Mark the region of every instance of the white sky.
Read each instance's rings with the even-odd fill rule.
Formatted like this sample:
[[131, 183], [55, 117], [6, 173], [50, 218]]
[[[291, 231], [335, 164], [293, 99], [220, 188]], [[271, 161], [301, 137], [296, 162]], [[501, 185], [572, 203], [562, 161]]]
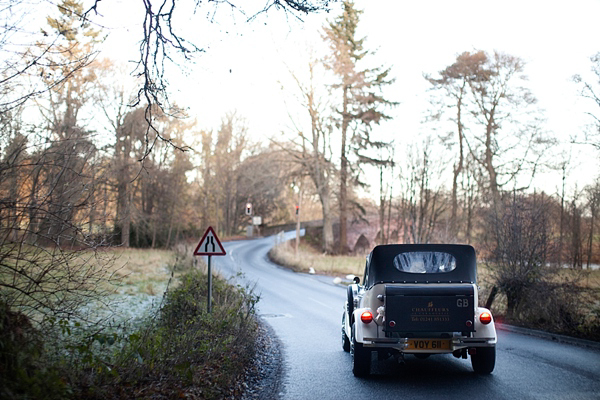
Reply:
[[[395, 137], [398, 144], [430, 133], [427, 125], [420, 124], [425, 114], [428, 84], [422, 77], [423, 72], [434, 73], [451, 64], [459, 53], [476, 49], [490, 52], [496, 50], [520, 57], [527, 62], [526, 70], [532, 91], [545, 111], [548, 129], [554, 133], [566, 150], [569, 137], [583, 133], [585, 103], [578, 97], [577, 87], [570, 78], [575, 74], [588, 74], [591, 66], [589, 57], [600, 51], [598, 24], [600, 0], [545, 1], [531, 0], [508, 0], [493, 2], [477, 0], [435, 1], [357, 0], [356, 7], [364, 10], [359, 27], [361, 36], [367, 36], [366, 47], [379, 49], [373, 63], [391, 67], [396, 83], [386, 91], [387, 97], [402, 104], [391, 112], [395, 119], [374, 130], [383, 138]], [[181, 8], [180, 25], [196, 44], [207, 48], [207, 52], [186, 65], [187, 75], [171, 70], [170, 80], [173, 97], [177, 103], [187, 107], [203, 128], [218, 128], [222, 116], [233, 109], [246, 118], [251, 134], [260, 141], [289, 129], [290, 82], [286, 64], [295, 69], [306, 65], [306, 48], [323, 46], [319, 31], [327, 19], [337, 15], [340, 5], [334, 3], [332, 13], [306, 16], [304, 24], [288, 19], [276, 9], [248, 24], [240, 14], [221, 6], [212, 24], [205, 18], [208, 10], [202, 9], [196, 14]], [[142, 0], [109, 0], [98, 3], [104, 18], [94, 19], [111, 29], [103, 55], [124, 61], [138, 58], [136, 43], [141, 37]], [[576, 162], [570, 181], [580, 188], [597, 176], [600, 171], [597, 153], [585, 145], [572, 148]], [[560, 185], [560, 174], [554, 173], [540, 177], [536, 184], [550, 191]]]

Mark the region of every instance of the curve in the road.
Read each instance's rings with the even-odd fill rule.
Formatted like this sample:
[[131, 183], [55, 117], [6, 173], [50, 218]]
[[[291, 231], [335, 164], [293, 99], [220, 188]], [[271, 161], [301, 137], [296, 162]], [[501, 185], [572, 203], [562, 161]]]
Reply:
[[512, 332], [500, 331], [496, 368], [491, 376], [480, 376], [473, 373], [469, 361], [447, 356], [433, 356], [423, 361], [407, 355], [405, 365], [399, 365], [390, 360], [375, 362], [370, 377], [358, 380], [351, 374], [350, 355], [341, 350], [340, 327], [345, 288], [331, 283], [331, 279], [312, 275], [295, 273], [274, 264], [267, 259], [267, 253], [276, 241], [273, 237], [254, 240], [224, 243], [228, 254], [214, 262], [216, 270], [221, 274], [255, 286], [256, 293], [260, 294], [259, 313], [270, 324], [283, 346], [285, 372], [279, 396], [284, 399], [396, 399], [480, 399], [600, 399], [600, 351], [555, 342]]

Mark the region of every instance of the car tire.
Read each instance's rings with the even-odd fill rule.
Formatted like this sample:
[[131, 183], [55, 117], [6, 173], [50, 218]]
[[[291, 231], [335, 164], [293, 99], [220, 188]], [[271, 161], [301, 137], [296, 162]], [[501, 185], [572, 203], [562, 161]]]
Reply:
[[351, 348], [351, 344], [349, 339], [346, 333], [345, 332], [345, 314], [343, 314], [342, 319], [342, 326], [341, 330], [342, 338], [342, 349], [346, 352], [350, 352]]
[[352, 363], [352, 371], [355, 377], [361, 377], [368, 376], [370, 372], [371, 356], [371, 351], [364, 348], [362, 343], [356, 342], [355, 335], [355, 326], [353, 323], [352, 328], [352, 341], [351, 345]]
[[476, 353], [471, 355], [471, 361], [474, 372], [478, 374], [490, 374], [494, 369], [495, 365], [496, 351], [495, 347], [485, 347], [481, 348], [476, 348]]
[[354, 303], [352, 285], [347, 286], [347, 313], [349, 317], [353, 315], [354, 307]]

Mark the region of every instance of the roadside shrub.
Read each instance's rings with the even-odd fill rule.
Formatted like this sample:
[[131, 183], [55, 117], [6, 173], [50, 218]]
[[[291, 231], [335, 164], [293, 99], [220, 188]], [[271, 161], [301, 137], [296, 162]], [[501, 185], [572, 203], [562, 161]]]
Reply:
[[488, 210], [486, 217], [487, 224], [484, 236], [484, 252], [486, 256], [484, 263], [489, 271], [488, 284], [489, 291], [483, 292], [487, 299], [487, 305], [491, 306], [497, 292], [502, 303], [494, 307], [494, 311], [504, 315], [506, 322], [569, 335], [592, 338], [593, 327], [598, 325], [597, 319], [589, 317], [589, 304], [593, 304], [594, 300], [582, 286], [583, 274], [578, 274], [571, 270], [568, 274], [558, 265], [552, 263], [557, 257], [557, 247], [552, 235], [551, 200], [544, 194], [526, 196], [514, 193]]
[[582, 324], [584, 319], [583, 314], [580, 289], [575, 285], [571, 283], [562, 283], [540, 282], [530, 287], [523, 299], [524, 308], [523, 306], [516, 321], [534, 328], [547, 330], [556, 332], [571, 333], [576, 331]]
[[[207, 399], [233, 397], [240, 394], [242, 389], [238, 383], [245, 372], [245, 367], [252, 358], [257, 327], [254, 317], [255, 307], [258, 299], [249, 288], [234, 286], [221, 279], [213, 279], [213, 305], [211, 315], [207, 311], [207, 276], [198, 272], [190, 272], [182, 277], [180, 285], [167, 293], [163, 306], [156, 316], [148, 321], [146, 329], [129, 336], [129, 343], [120, 356], [117, 382], [107, 382], [101, 397], [145, 398], [151, 395], [174, 397], [192, 395]], [[84, 393], [88, 398], [93, 393]]]
[[546, 209], [548, 201], [546, 197], [540, 196], [527, 197], [515, 194], [510, 198], [504, 199], [503, 203], [490, 208], [486, 217], [488, 222], [484, 238], [487, 257], [485, 262], [489, 269], [495, 287], [506, 296], [506, 315], [508, 319], [519, 319], [521, 311], [526, 311], [528, 307], [524, 305], [528, 296], [536, 287], [540, 288], [556, 274], [558, 270], [549, 266], [548, 261], [553, 249], [549, 231], [550, 220]]
[[600, 341], [600, 307], [597, 306], [593, 308], [592, 312], [586, 315], [585, 322], [583, 326], [580, 329], [582, 337], [587, 338], [591, 340]]
[[31, 323], [27, 316], [19, 312], [11, 311], [5, 303], [0, 302], [0, 398], [13, 399], [41, 398], [48, 399], [61, 399], [67, 397], [70, 393], [69, 388], [61, 377], [57, 370], [49, 366], [45, 359], [42, 337], [41, 333]]

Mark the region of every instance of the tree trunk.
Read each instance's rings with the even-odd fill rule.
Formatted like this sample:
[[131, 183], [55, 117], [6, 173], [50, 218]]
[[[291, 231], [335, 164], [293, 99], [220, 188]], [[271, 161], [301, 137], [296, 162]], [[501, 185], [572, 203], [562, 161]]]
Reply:
[[379, 168], [380, 170], [380, 195], [379, 218], [380, 240], [380, 245], [386, 244], [385, 226], [385, 207], [386, 205], [385, 194], [383, 190], [383, 167], [381, 164]]
[[473, 189], [469, 183], [467, 195], [467, 225], [465, 235], [465, 240], [468, 245], [471, 241], [473, 220], [473, 208], [474, 198]]
[[592, 204], [590, 208], [591, 213], [590, 230], [588, 241], [587, 258], [586, 268], [591, 270], [592, 250], [593, 245], [594, 229], [596, 209], [594, 203], [594, 199], [592, 199]]
[[130, 154], [132, 145], [131, 140], [134, 128], [131, 126], [127, 126], [127, 132], [125, 125], [117, 125], [116, 132], [115, 154], [118, 163], [117, 174], [117, 224], [120, 225], [121, 236], [120, 241], [122, 246], [126, 248], [130, 247], [131, 203], [131, 187], [129, 170]]
[[328, 254], [332, 254], [334, 250], [334, 245], [333, 224], [331, 216], [330, 202], [329, 198], [323, 200], [322, 198], [321, 202], [323, 210], [323, 241], [324, 251]]
[[122, 220], [121, 233], [121, 245], [126, 248], [130, 247], [130, 242], [131, 220], [131, 204], [130, 195], [128, 192], [126, 195], [126, 207], [124, 211], [124, 215]]
[[347, 132], [350, 120], [348, 113], [348, 86], [345, 84], [343, 95], [342, 131], [340, 175], [340, 180], [339, 207], [340, 211], [339, 220], [340, 231], [339, 254], [347, 254], [348, 250], [347, 237], [347, 186], [348, 162], [346, 154], [347, 146]]
[[572, 227], [572, 268], [577, 269], [582, 269], [583, 255], [581, 236], [581, 212], [577, 206], [574, 199], [573, 201], [572, 210], [573, 208]]
[[485, 168], [488, 174], [489, 182], [490, 189], [492, 197], [493, 205], [496, 209], [500, 206], [500, 195], [497, 178], [497, 173], [493, 164], [493, 158], [494, 156], [492, 146], [492, 136], [494, 133], [493, 124], [494, 126], [493, 113], [488, 122], [486, 129], [485, 152]]
[[561, 199], [560, 222], [559, 242], [558, 253], [558, 264], [561, 269], [562, 267], [563, 240], [564, 236], [564, 215], [565, 207], [564, 202], [565, 196], [566, 170], [566, 166], [567, 165], [563, 164], [562, 169], [562, 188]]
[[104, 180], [103, 185], [103, 195], [102, 216], [102, 221], [101, 230], [102, 240], [105, 241], [107, 234], [107, 217], [108, 195], [108, 186]]
[[117, 186], [118, 205], [117, 222], [120, 226], [121, 234], [121, 246], [126, 248], [130, 247], [130, 225], [131, 221], [130, 212], [130, 202], [129, 183], [124, 175], [125, 171], [119, 178], [119, 182]]
[[390, 186], [390, 192], [388, 202], [388, 209], [387, 228], [387, 241], [386, 245], [391, 240], [390, 237], [391, 224], [392, 204], [392, 192], [393, 194], [392, 186]]
[[457, 104], [457, 126], [459, 149], [459, 158], [458, 162], [455, 166], [453, 172], [452, 195], [451, 226], [451, 230], [450, 230], [453, 242], [457, 240], [458, 232], [458, 221], [457, 217], [458, 209], [458, 179], [463, 169], [464, 159], [463, 129], [462, 120], [462, 99], [467, 81], [465, 81], [460, 91]]
[[170, 248], [170, 244], [172, 235], [173, 225], [173, 220], [174, 212], [171, 212], [169, 223], [169, 226], [167, 240], [165, 246], [166, 249]]
[[96, 195], [95, 197], [96, 189], [96, 178], [95, 174], [96, 174], [95, 170], [92, 166], [91, 177], [91, 188], [88, 199], [89, 218], [88, 223], [88, 227], [89, 235], [93, 237], [93, 228], [95, 223], [96, 203]]
[[8, 174], [9, 189], [8, 220], [8, 232], [10, 232], [10, 240], [14, 242], [18, 241], [19, 233], [19, 218], [17, 209], [18, 199], [18, 168], [11, 168]]
[[32, 172], [31, 188], [29, 192], [29, 202], [28, 206], [29, 210], [28, 217], [29, 221], [27, 234], [30, 238], [34, 240], [35, 236], [38, 227], [36, 222], [37, 218], [37, 206], [38, 208], [37, 198], [39, 179], [41, 168], [39, 165], [35, 165]]
[[231, 186], [231, 181], [227, 178], [227, 184], [225, 188], [225, 205], [224, 226], [224, 230], [225, 235], [230, 235], [232, 232], [231, 209], [232, 208], [231, 201], [231, 194], [230, 190]]
[[297, 259], [299, 253], [300, 235], [301, 217], [300, 219], [302, 207], [302, 184], [300, 184], [300, 187], [298, 196], [297, 217], [296, 215], [297, 220], [296, 227], [295, 249], [295, 255]]
[[151, 248], [156, 248], [156, 244], [157, 228], [158, 222], [156, 221], [157, 217], [158, 216], [153, 216], [151, 217], [152, 229], [152, 235]]

